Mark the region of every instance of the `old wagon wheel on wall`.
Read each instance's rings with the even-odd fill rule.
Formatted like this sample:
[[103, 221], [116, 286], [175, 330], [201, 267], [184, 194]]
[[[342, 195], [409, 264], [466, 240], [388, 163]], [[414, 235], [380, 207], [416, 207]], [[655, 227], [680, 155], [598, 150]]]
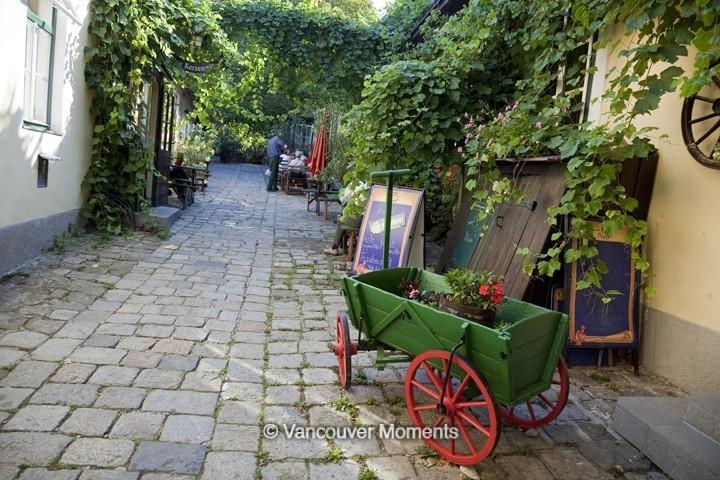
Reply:
[[681, 126], [683, 138], [689, 152], [699, 163], [710, 168], [720, 169], [720, 77], [712, 76], [713, 83], [693, 96], [686, 99], [683, 104], [681, 119]]

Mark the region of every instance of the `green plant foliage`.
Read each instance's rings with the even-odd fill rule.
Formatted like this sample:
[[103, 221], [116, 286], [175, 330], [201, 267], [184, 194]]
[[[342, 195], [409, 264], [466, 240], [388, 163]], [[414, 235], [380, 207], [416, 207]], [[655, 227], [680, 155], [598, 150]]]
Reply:
[[[614, 292], [601, 292], [601, 280], [608, 267], [598, 260], [591, 220], [599, 220], [606, 236], [625, 229], [627, 245], [636, 248], [635, 265], [644, 274], [650, 266], [639, 252], [648, 225], [631, 214], [638, 204], [618, 182], [625, 158], [644, 157], [650, 152], [653, 129], [635, 127], [632, 120], [655, 110], [664, 94], [678, 89], [684, 97], [693, 94], [720, 72], [719, 3], [700, 0], [689, 1], [631, 0], [608, 2], [600, 0], [576, 1], [471, 0], [466, 8], [447, 21], [436, 21], [436, 29], [424, 29], [424, 43], [377, 70], [365, 83], [362, 100], [346, 117], [353, 133], [352, 162], [348, 178], [366, 181], [371, 170], [409, 167], [416, 173], [411, 182], [426, 189], [426, 204], [434, 224], [448, 218], [459, 193], [437, 181], [456, 164], [460, 164], [458, 188], [479, 189], [475, 196], [488, 214], [496, 204], [521, 199], [512, 178], [502, 178], [496, 162], [500, 159], [553, 153], [561, 156], [566, 166], [566, 190], [559, 206], [550, 210], [548, 222], [556, 225], [560, 216], [569, 216], [570, 233], [553, 235], [551, 248], [541, 253], [519, 249], [527, 258], [527, 274], [552, 275], [564, 262], [582, 261], [586, 268], [578, 287], [600, 290], [604, 301], [610, 301]], [[595, 33], [611, 30], [619, 22], [630, 34], [612, 53], [626, 60], [611, 76], [605, 95], [614, 118], [604, 126], [577, 122], [582, 114], [582, 85], [586, 71], [587, 43]], [[692, 47], [698, 51], [692, 71], [673, 64]], [[362, 203], [351, 199], [344, 213], [356, 215]], [[466, 125], [471, 116], [475, 125]], [[488, 131], [477, 130], [481, 123]], [[608, 45], [602, 39], [596, 46]]]
[[214, 152], [213, 142], [207, 133], [198, 128], [193, 128], [187, 136], [178, 142], [176, 155], [183, 161], [183, 165], [187, 166], [205, 168], [207, 162]]
[[300, 106], [318, 107], [333, 102], [348, 104], [359, 96], [363, 79], [378, 63], [381, 55], [386, 49], [380, 30], [376, 23], [359, 22], [347, 17], [342, 11], [328, 6], [328, 2], [293, 2], [286, 0], [253, 1], [249, 0], [234, 0], [221, 3], [219, 7], [223, 19], [222, 24], [250, 64], [262, 68], [263, 75], [262, 82], [263, 88], [272, 93], [280, 92], [284, 98]]
[[[85, 212], [91, 224], [104, 233], [117, 234], [122, 229], [124, 210], [141, 208], [148, 173], [151, 169], [151, 149], [142, 120], [146, 113], [146, 107], [140, 99], [144, 84], [162, 71], [172, 72], [175, 79], [180, 81], [186, 77], [178, 67], [177, 56], [190, 60], [220, 60], [223, 54], [232, 50], [217, 22], [217, 17], [212, 11], [213, 2], [209, 0], [94, 0], [90, 5], [90, 19], [85, 75], [87, 85], [92, 93], [91, 115], [94, 123], [91, 160], [84, 182], [89, 194]], [[191, 48], [192, 36], [201, 36], [204, 40], [202, 50]]]

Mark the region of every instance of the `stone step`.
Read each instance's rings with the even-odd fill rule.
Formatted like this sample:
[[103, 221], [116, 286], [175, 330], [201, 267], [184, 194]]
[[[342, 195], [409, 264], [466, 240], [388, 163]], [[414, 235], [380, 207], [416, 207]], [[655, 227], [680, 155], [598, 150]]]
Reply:
[[136, 214], [136, 226], [149, 223], [157, 226], [161, 228], [165, 228], [169, 229], [174, 222], [181, 217], [182, 211], [177, 208], [166, 206], [160, 206], [158, 207], [153, 207], [149, 208], [147, 214], [141, 213]]
[[694, 428], [720, 443], [720, 392], [699, 392], [690, 395], [686, 412], [684, 418], [685, 422]]
[[613, 429], [631, 443], [674, 480], [715, 480], [720, 477], [720, 444], [685, 423], [684, 416], [689, 402], [687, 398], [625, 397], [619, 399], [613, 418]]

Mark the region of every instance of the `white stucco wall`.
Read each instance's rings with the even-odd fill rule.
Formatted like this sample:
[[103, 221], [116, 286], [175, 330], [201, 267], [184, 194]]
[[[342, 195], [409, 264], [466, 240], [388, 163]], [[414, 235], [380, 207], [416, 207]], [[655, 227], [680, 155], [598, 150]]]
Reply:
[[[25, 56], [27, 6], [23, 0], [1, 0], [0, 5], [0, 111], [0, 170], [3, 179], [2, 202], [0, 209], [0, 228], [80, 208], [83, 201], [81, 183], [89, 163], [92, 128], [89, 113], [90, 98], [85, 85], [83, 51], [86, 44], [89, 0], [67, 0], [72, 7], [80, 24], [58, 8], [57, 18], [51, 126], [53, 132], [36, 132], [23, 127], [24, 68]], [[59, 157], [63, 160], [50, 163], [48, 188], [37, 188], [37, 156], [41, 153]], [[41, 8], [48, 8], [54, 0], [40, 0]]]

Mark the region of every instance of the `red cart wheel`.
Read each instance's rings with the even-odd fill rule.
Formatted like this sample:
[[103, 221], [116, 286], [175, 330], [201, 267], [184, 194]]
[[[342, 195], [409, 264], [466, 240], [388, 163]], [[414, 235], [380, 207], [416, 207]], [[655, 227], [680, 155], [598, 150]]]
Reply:
[[[457, 354], [453, 356], [453, 375], [447, 382], [444, 396], [442, 393], [451, 354], [444, 350], [431, 350], [416, 356], [410, 364], [405, 379], [405, 391], [408, 413], [414, 424], [419, 427], [456, 427], [457, 438], [441, 438], [437, 435], [424, 439], [425, 443], [447, 460], [457, 465], [471, 465], [479, 463], [491, 454], [499, 438], [500, 424], [495, 404], [484, 381], [473, 366]], [[442, 364], [442, 370], [437, 369]]]
[[550, 388], [522, 404], [511, 407], [499, 406], [502, 417], [508, 421], [522, 428], [537, 428], [546, 425], [555, 419], [562, 411], [567, 403], [569, 392], [569, 376], [564, 361], [560, 358], [556, 367]]
[[336, 326], [336, 339], [333, 346], [334, 352], [337, 358], [339, 370], [339, 376], [342, 387], [347, 390], [351, 384], [352, 371], [351, 356], [357, 353], [357, 343], [350, 341], [349, 324], [347, 314], [341, 311], [337, 313]]

